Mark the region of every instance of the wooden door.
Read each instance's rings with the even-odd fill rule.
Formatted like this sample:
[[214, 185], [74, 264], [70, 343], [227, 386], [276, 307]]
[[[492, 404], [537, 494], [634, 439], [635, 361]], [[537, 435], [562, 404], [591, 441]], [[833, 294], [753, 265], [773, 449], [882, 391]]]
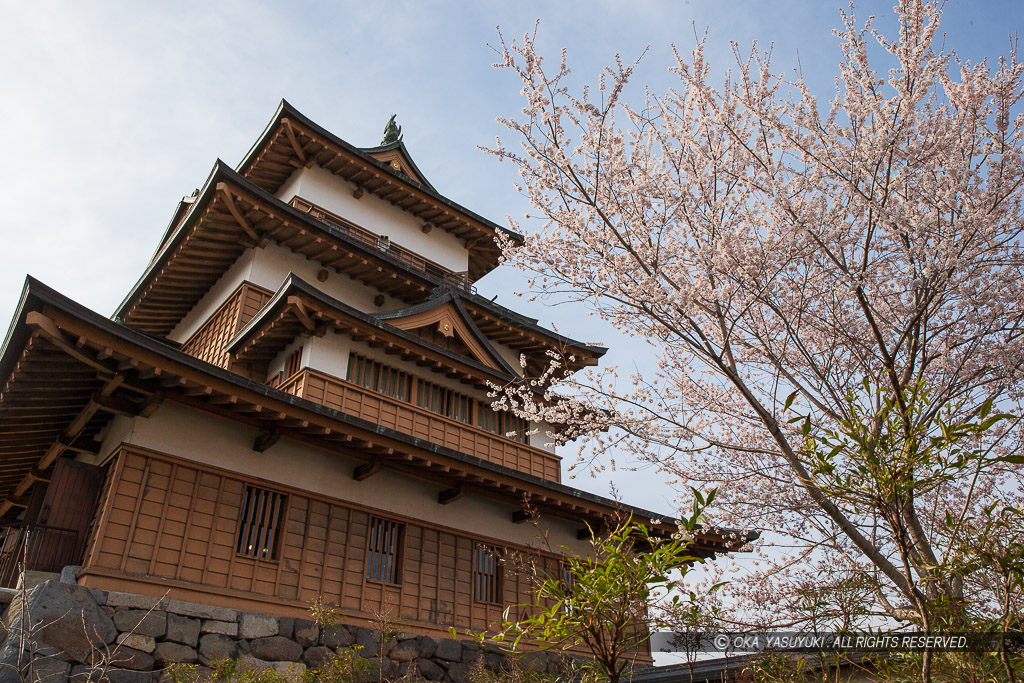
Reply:
[[38, 513], [37, 522], [41, 527], [37, 531], [37, 542], [32, 544], [32, 562], [42, 571], [59, 571], [64, 565], [80, 563], [88, 532], [94, 517], [104, 476], [103, 468], [64, 458], [56, 461]]

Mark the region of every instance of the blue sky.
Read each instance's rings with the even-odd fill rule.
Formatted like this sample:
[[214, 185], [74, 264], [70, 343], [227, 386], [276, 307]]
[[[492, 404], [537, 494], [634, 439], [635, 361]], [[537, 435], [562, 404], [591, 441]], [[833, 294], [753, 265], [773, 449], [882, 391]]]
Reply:
[[[519, 36], [541, 21], [539, 44], [552, 61], [564, 45], [579, 83], [592, 82], [617, 51], [630, 60], [652, 46], [635, 79], [634, 94], [641, 95], [643, 82], [661, 90], [670, 85], [671, 43], [688, 52], [696, 29], [710, 28], [709, 53], [719, 71], [731, 65], [729, 42], [773, 44], [776, 66], [792, 68], [798, 61], [823, 98], [829, 97], [839, 55], [831, 30], [839, 21], [837, 0], [574, 2], [318, 2], [264, 3], [229, 0], [215, 3], [63, 2], [3, 2], [0, 26], [0, 127], [5, 133], [0, 178], [0, 325], [10, 321], [25, 275], [29, 273], [100, 313], [110, 314], [141, 273], [179, 198], [201, 185], [218, 156], [234, 167], [262, 130], [282, 97], [329, 130], [360, 147], [377, 144], [389, 115], [395, 112], [416, 162], [439, 191], [499, 223], [529, 210], [514, 190], [515, 170], [477, 151], [503, 132], [494, 117], [515, 114], [521, 106], [514, 77], [491, 68], [499, 24], [507, 38]], [[948, 0], [943, 22], [948, 44], [971, 60], [1007, 53], [1008, 35], [1024, 25], [1024, 2]], [[547, 322], [557, 318], [561, 332], [611, 346], [605, 362], [625, 365], [649, 350], [631, 346], [577, 311], [527, 303], [510, 295], [524, 286], [517, 273], [498, 271], [479, 283], [481, 292]], [[672, 493], [649, 474], [619, 473], [615, 478], [627, 501], [657, 509], [671, 510]], [[892, 27], [891, 2], [860, 2], [854, 10], [859, 20], [875, 13], [882, 28]], [[606, 495], [610, 478], [577, 478], [576, 485]]]

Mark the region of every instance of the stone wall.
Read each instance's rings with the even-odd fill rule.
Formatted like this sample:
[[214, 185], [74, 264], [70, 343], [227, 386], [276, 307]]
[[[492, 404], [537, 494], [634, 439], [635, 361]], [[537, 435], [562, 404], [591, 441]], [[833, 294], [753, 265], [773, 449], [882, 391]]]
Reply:
[[[161, 679], [162, 670], [176, 661], [204, 667], [220, 659], [237, 659], [241, 666], [275, 669], [289, 680], [300, 680], [306, 669], [320, 667], [341, 649], [358, 647], [358, 656], [370, 659], [372, 673], [366, 680], [393, 679], [409, 674], [426, 680], [461, 683], [478, 660], [495, 672], [509, 665], [506, 655], [495, 648], [470, 641], [458, 641], [400, 632], [381, 647], [378, 633], [365, 627], [340, 625], [322, 628], [310, 620], [248, 612], [190, 602], [125, 593], [101, 591], [52, 580], [40, 584], [24, 595], [16, 595], [4, 615], [5, 637], [0, 654], [0, 682], [28, 680], [44, 683], [97, 680], [96, 673], [102, 668], [111, 683], [148, 683]], [[540, 670], [558, 670], [563, 664], [555, 654], [534, 653], [525, 656], [520, 665]], [[26, 673], [29, 662], [34, 662], [30, 677], [21, 678], [16, 672]]]

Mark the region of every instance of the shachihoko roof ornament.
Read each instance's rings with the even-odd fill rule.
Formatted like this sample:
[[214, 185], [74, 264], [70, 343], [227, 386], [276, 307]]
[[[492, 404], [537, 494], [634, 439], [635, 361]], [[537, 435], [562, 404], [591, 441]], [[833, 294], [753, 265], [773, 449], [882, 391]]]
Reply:
[[392, 114], [384, 130], [384, 135], [381, 142], [381, 146], [392, 144], [402, 140], [402, 131], [401, 126], [396, 123], [396, 114]]

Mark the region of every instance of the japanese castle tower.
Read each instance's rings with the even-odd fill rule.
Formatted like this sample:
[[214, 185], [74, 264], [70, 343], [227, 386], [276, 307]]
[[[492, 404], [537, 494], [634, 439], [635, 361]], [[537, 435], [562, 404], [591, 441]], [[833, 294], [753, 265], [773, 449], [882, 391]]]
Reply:
[[[658, 515], [563, 485], [559, 457], [546, 443], [557, 425], [527, 424], [509, 412], [492, 410], [487, 386], [518, 381], [521, 355], [531, 371], [545, 366], [549, 348], [564, 354], [573, 369], [596, 364], [606, 350], [562, 336], [475, 293], [474, 283], [499, 265], [498, 234], [516, 243], [523, 239], [444, 196], [423, 176], [400, 140], [369, 148], [354, 148], [283, 102], [237, 169], [217, 161], [201, 190], [179, 203], [148, 267], [111, 319], [96, 313], [29, 277], [0, 356], [0, 512], [6, 524], [2, 581], [16, 582], [16, 560], [24, 554], [32, 570], [54, 571], [79, 564], [78, 585], [263, 613], [299, 617], [320, 596], [352, 624], [369, 624], [373, 612], [392, 607], [406, 631], [442, 636], [452, 627], [480, 629], [499, 619], [505, 606], [530, 601], [528, 582], [502, 559], [507, 552], [538, 547], [537, 522], [550, 533], [550, 547], [585, 548], [585, 532], [623, 508], [646, 520]], [[711, 554], [731, 548], [726, 538], [709, 533], [698, 537], [697, 551]], [[553, 572], [559, 571], [559, 556], [543, 551]]]

